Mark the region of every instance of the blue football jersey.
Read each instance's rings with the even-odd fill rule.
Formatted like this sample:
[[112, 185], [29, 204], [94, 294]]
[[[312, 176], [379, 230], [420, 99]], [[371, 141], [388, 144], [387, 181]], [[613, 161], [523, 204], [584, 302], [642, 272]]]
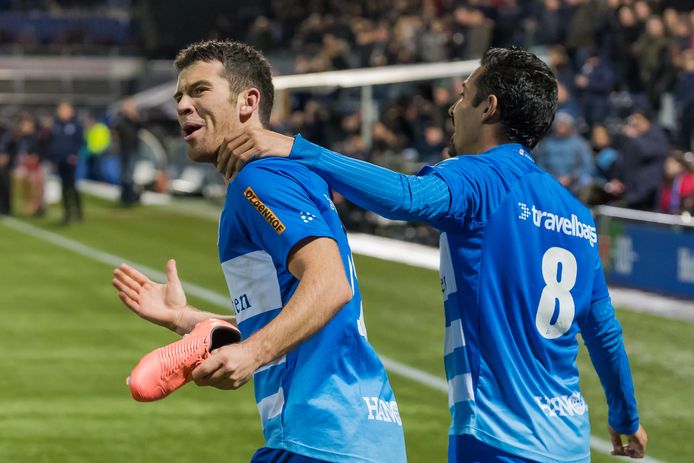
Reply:
[[598, 252], [596, 228], [591, 213], [560, 184], [535, 165], [527, 150], [517, 143], [497, 147], [480, 155], [455, 157], [423, 170], [419, 175], [438, 175], [450, 186], [451, 202], [448, 212], [433, 225], [440, 229], [441, 277], [446, 322], [444, 359], [449, 389], [449, 406], [452, 414], [451, 435], [468, 434], [489, 445], [519, 456], [543, 462], [588, 462], [590, 458], [587, 406], [580, 392], [576, 362], [579, 347], [577, 336], [582, 327], [595, 321], [590, 308], [611, 307]]
[[287, 259], [293, 247], [308, 237], [329, 237], [337, 242], [346, 273], [353, 289], [353, 298], [319, 331], [286, 355], [258, 369], [254, 375], [254, 390], [267, 447], [286, 450], [313, 458], [333, 462], [401, 463], [406, 461], [403, 432], [397, 404], [383, 365], [367, 340], [356, 273], [346, 235], [330, 196], [330, 191], [323, 180], [295, 161], [274, 158], [258, 160], [246, 166], [228, 187], [226, 202], [220, 218], [218, 247], [223, 271], [228, 285], [240, 330], [244, 340], [275, 318], [292, 296], [299, 282], [287, 269]]

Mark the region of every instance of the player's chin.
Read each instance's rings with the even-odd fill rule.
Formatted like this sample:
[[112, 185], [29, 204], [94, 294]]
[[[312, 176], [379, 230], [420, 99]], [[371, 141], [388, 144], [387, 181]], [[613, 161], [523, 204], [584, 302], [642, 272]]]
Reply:
[[187, 150], [188, 157], [193, 161], [199, 163], [209, 163], [216, 164], [217, 158], [217, 154], [215, 151], [209, 150], [204, 149], [202, 146], [189, 143]]

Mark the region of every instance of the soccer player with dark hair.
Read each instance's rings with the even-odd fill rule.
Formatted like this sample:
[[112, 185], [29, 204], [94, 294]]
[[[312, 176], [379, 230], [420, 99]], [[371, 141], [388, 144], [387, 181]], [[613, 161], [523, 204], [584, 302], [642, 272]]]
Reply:
[[[254, 377], [255, 396], [267, 444], [253, 456], [253, 463], [367, 462], [378, 463], [402, 463], [406, 461], [403, 431], [397, 405], [383, 365], [367, 340], [361, 309], [360, 293], [349, 244], [324, 180], [297, 162], [284, 159], [266, 159], [253, 164], [230, 183], [220, 221], [218, 243], [221, 264], [230, 291], [242, 342], [215, 349], [191, 374], [197, 384], [235, 390]], [[179, 76], [175, 97], [179, 119], [192, 161], [215, 163], [222, 144], [237, 130], [267, 126], [274, 96], [269, 64], [257, 50], [238, 42], [208, 41], [189, 45], [176, 59]], [[115, 270], [114, 283], [123, 302], [140, 316], [184, 335], [198, 323], [211, 318], [233, 319], [188, 307], [173, 259], [167, 265], [167, 284], [157, 285], [126, 264]]]
[[621, 329], [610, 300], [598, 252], [596, 228], [590, 211], [535, 163], [531, 151], [548, 130], [557, 107], [557, 82], [547, 65], [527, 50], [513, 49], [488, 49], [477, 68], [465, 81], [459, 98], [449, 111], [454, 127], [449, 159], [423, 169], [415, 176], [403, 175], [326, 150], [298, 137], [294, 139], [266, 131], [240, 133], [226, 145], [217, 168], [229, 174], [258, 156], [287, 155], [316, 171], [329, 185], [354, 203], [392, 219], [426, 221], [440, 230], [440, 272], [445, 311], [445, 337], [444, 360], [449, 388], [449, 406], [452, 416], [449, 440], [449, 462], [590, 462], [590, 431], [586, 405], [580, 391], [576, 358], [579, 347], [576, 337], [580, 331], [603, 386], [609, 407], [609, 422], [614, 454], [643, 457], [648, 436], [639, 422], [630, 368], [623, 344]]

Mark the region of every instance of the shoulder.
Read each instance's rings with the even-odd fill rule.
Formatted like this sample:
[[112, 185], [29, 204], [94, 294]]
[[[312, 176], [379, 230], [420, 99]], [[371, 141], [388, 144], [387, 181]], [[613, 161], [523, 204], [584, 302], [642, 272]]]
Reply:
[[229, 186], [227, 197], [244, 196], [254, 193], [259, 196], [268, 197], [286, 198], [286, 201], [290, 201], [292, 197], [305, 196], [312, 192], [327, 191], [327, 184], [318, 176], [296, 161], [284, 158], [264, 158], [252, 162], [245, 166]]
[[306, 167], [296, 161], [285, 158], [262, 158], [254, 161], [245, 166], [231, 184], [243, 184], [270, 190], [283, 186], [288, 187], [293, 184], [299, 187], [304, 187], [309, 188], [317, 183], [324, 183], [320, 177], [313, 173]]

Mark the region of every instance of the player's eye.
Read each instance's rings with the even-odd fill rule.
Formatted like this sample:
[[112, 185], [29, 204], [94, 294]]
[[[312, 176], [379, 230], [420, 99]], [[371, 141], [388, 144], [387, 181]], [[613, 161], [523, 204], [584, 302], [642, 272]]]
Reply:
[[205, 91], [209, 90], [205, 87], [197, 87], [192, 91], [192, 95], [197, 96], [202, 95]]

